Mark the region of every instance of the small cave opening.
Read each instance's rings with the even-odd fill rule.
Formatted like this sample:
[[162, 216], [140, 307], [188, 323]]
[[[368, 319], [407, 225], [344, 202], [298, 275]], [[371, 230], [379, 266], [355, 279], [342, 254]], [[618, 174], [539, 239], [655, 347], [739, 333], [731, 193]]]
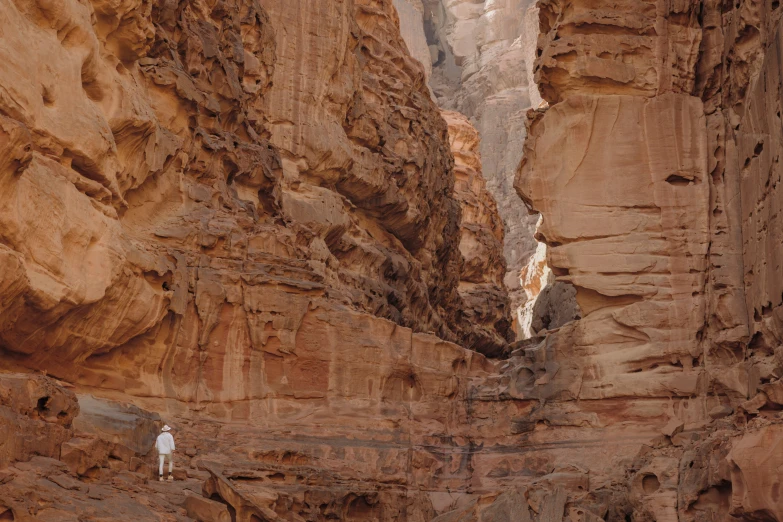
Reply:
[[81, 73], [81, 81], [83, 90], [89, 99], [95, 102], [101, 102], [104, 97], [103, 89], [98, 80], [96, 61], [92, 55], [82, 64]]
[[696, 512], [713, 512], [720, 511], [725, 512], [730, 508], [732, 493], [732, 487], [731, 482], [724, 480], [699, 492], [698, 497], [689, 507], [689, 511]]
[[170, 271], [160, 274], [155, 271], [145, 271], [143, 275], [147, 283], [154, 287], [156, 286], [161, 288], [165, 292], [171, 291], [173, 287], [173, 273]]
[[402, 371], [398, 370], [393, 372], [388, 376], [383, 385], [382, 394], [382, 400], [390, 402], [407, 402], [409, 401], [416, 402], [420, 400], [423, 394], [422, 387], [418, 377], [412, 370]]
[[656, 492], [660, 488], [660, 484], [659, 480], [657, 476], [653, 474], [646, 474], [642, 479], [642, 487], [643, 491], [647, 494], [651, 494]]
[[43, 413], [48, 411], [48, 407], [47, 406], [50, 399], [50, 397], [49, 396], [40, 397], [37, 401], [36, 409], [39, 413]]
[[681, 175], [677, 174], [671, 174], [666, 178], [666, 182], [674, 186], [687, 186], [695, 183], [695, 179], [690, 179]]
[[347, 508], [347, 520], [369, 520], [374, 518], [378, 515], [376, 503], [373, 503], [371, 499], [366, 498], [366, 496], [362, 495], [357, 497], [356, 497], [349, 502]]
[[762, 331], [757, 331], [752, 337], [748, 344], [748, 348], [752, 353], [767, 354], [773, 354], [773, 349], [767, 341]]

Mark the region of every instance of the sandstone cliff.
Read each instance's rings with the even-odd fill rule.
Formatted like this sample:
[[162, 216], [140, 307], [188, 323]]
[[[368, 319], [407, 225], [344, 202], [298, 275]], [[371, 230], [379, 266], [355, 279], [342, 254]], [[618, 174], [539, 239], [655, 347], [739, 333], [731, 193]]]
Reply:
[[[605, 519], [625, 501], [632, 520], [726, 520], [731, 516], [780, 520], [769, 467], [758, 467], [760, 447], [776, 445], [776, 424], [781, 421], [775, 391], [783, 369], [775, 353], [779, 340], [775, 311], [781, 298], [766, 266], [777, 266], [777, 247], [770, 249], [774, 225], [775, 158], [780, 145], [776, 108], [780, 104], [778, 49], [780, 10], [776, 2], [608, 3], [551, 1], [539, 2], [541, 27], [535, 77], [550, 108], [531, 112], [525, 154], [516, 184], [522, 198], [544, 217], [538, 233], [549, 247], [548, 262], [559, 281], [573, 284], [584, 318], [558, 330], [511, 361], [520, 396], [546, 400], [536, 416], [565, 433], [578, 427], [579, 436], [597, 441], [595, 457], [569, 456], [569, 461], [590, 470], [590, 492], [573, 492], [568, 504]], [[599, 501], [622, 479], [629, 490], [608, 505]], [[626, 470], [624, 478], [605, 463]]]
[[[458, 435], [473, 424], [468, 387], [472, 373], [485, 374], [493, 365], [467, 347], [498, 355], [506, 348], [510, 320], [499, 268], [502, 234], [492, 199], [481, 186], [473, 133], [467, 143], [455, 133], [455, 150], [470, 162], [455, 169], [447, 126], [430, 96], [422, 67], [408, 55], [391, 1], [115, 2], [5, 0], [0, 8], [0, 201], [0, 361], [4, 370], [41, 371], [99, 397], [111, 396], [164, 414], [186, 446], [181, 479], [165, 502], [150, 500], [167, 491], [149, 483], [154, 457], [145, 438], [118, 445], [121, 438], [158, 418], [127, 405], [98, 421], [71, 422], [77, 405], [67, 390], [30, 389], [28, 394], [4, 396], [2, 430], [20, 437], [17, 445], [3, 445], [0, 463], [14, 467], [0, 478], [0, 516], [19, 521], [46, 511], [54, 516], [106, 521], [113, 512], [141, 520], [178, 520], [228, 504], [241, 520], [401, 519], [429, 520], [453, 504], [448, 488], [464, 489], [473, 472], [455, 455], [471, 445]], [[79, 396], [83, 412], [108, 409]], [[47, 440], [23, 434], [30, 425]], [[31, 505], [28, 493], [37, 488], [41, 495]]]
[[3, 259], [0, 342], [22, 366], [43, 369], [69, 379], [156, 394], [165, 393], [187, 401], [260, 397], [245, 375], [263, 365], [264, 353], [277, 358], [295, 357], [298, 327], [320, 307], [347, 307], [455, 341], [476, 337], [476, 327], [465, 320], [458, 285], [462, 261], [459, 244], [460, 206], [452, 195], [454, 180], [446, 126], [429, 96], [421, 67], [405, 53], [393, 6], [346, 2], [154, 3], [130, 0], [115, 4], [69, 1], [57, 6], [9, 0], [3, 8], [2, 82], [2, 197], [0, 254]]
[[[546, 244], [548, 271], [538, 259], [527, 272], [531, 293], [551, 276], [576, 295], [583, 318], [511, 345], [507, 360], [484, 357], [508, 350], [500, 225], [478, 158], [500, 142], [456, 114], [441, 115], [426, 84], [427, 72], [409, 55], [392, 1], [46, 1], [0, 0], [0, 365], [0, 402], [0, 520], [476, 521], [781, 520], [778, 447], [783, 439], [779, 196], [782, 11], [777, 2], [541, 1], [536, 76], [547, 106], [528, 112], [524, 157], [515, 184], [526, 204], [542, 214], [536, 236]], [[495, 27], [478, 52], [448, 53], [436, 43], [429, 53], [456, 65], [464, 86], [493, 69], [470, 69], [474, 57], [500, 60], [515, 47], [502, 2], [472, 3], [439, 3], [462, 22], [437, 27]], [[157, 483], [151, 442], [163, 421], [173, 425], [178, 443], [176, 482]]]

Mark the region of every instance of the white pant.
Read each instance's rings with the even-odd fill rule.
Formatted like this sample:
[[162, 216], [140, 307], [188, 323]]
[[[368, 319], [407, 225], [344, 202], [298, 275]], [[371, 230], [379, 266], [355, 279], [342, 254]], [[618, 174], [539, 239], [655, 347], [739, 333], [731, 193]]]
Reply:
[[173, 454], [169, 453], [170, 454], [159, 454], [159, 474], [163, 476], [164, 463], [164, 459], [168, 458], [168, 462], [169, 466], [168, 465], [169, 474], [171, 474], [173, 469]]

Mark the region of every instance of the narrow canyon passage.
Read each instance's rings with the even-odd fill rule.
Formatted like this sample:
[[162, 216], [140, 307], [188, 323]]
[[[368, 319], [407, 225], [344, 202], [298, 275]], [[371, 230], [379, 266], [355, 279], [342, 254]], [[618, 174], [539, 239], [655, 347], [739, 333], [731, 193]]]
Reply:
[[[606, 522], [783, 520], [780, 496], [783, 434], [783, 295], [781, 225], [781, 13], [778, 1], [524, 0], [0, 0], [0, 521], [149, 521]], [[166, 424], [176, 440], [172, 481], [159, 481], [155, 439]]]

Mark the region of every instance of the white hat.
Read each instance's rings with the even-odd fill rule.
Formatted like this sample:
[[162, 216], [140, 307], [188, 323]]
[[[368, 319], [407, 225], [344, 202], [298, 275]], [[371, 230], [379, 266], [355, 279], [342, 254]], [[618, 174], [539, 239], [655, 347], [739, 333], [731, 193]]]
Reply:
[[168, 425], [164, 425], [162, 429], [163, 432], [166, 432], [171, 430], [171, 429]]

